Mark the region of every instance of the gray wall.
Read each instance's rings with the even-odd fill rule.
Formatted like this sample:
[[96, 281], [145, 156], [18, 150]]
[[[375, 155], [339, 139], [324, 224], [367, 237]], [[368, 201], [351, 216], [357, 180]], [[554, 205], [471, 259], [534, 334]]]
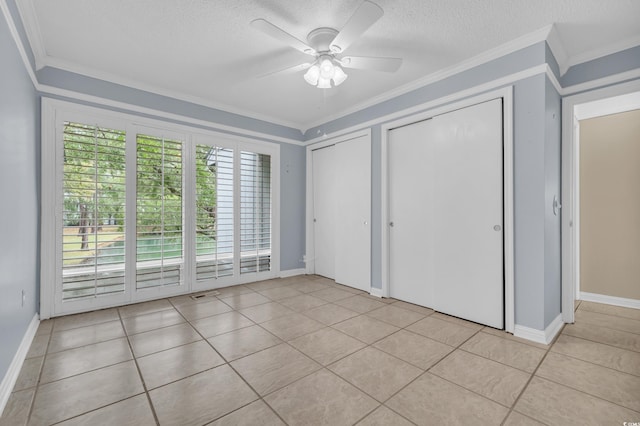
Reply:
[[306, 224], [305, 219], [306, 201], [305, 197], [306, 187], [306, 147], [289, 144], [281, 144], [281, 195], [281, 213], [281, 258], [280, 263], [282, 271], [305, 268], [305, 264], [302, 259], [305, 249], [305, 230]]
[[612, 75], [624, 72], [640, 69], [640, 46], [628, 49], [587, 62], [570, 67], [565, 74], [560, 80], [562, 87], [566, 87], [587, 82]]
[[[14, 43], [5, 20], [0, 15], [0, 66], [2, 73], [0, 80], [0, 200], [0, 277], [0, 379], [4, 377], [34, 314], [38, 311], [39, 241], [39, 100]], [[22, 303], [22, 290], [26, 294], [24, 307]]]
[[544, 280], [545, 284], [544, 295], [544, 326], [548, 326], [557, 316], [561, 311], [561, 211], [557, 215], [553, 215], [553, 196], [557, 196], [559, 203], [561, 199], [561, 97], [551, 82], [546, 78], [545, 83], [545, 142], [544, 146], [545, 152], [545, 188], [544, 213], [545, 217], [544, 248], [545, 257]]
[[540, 330], [544, 329], [544, 263], [545, 259], [544, 234], [544, 183], [545, 171], [544, 144], [545, 130], [544, 113], [545, 75], [538, 75], [516, 83], [514, 89], [514, 192], [515, 298], [515, 323]]

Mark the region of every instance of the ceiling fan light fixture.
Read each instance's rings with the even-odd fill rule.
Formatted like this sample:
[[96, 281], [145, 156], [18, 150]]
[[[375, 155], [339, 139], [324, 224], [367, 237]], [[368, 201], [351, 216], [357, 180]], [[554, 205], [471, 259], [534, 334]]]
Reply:
[[314, 86], [318, 85], [318, 81], [320, 74], [320, 70], [318, 66], [316, 65], [312, 65], [304, 75], [304, 78], [306, 82]]
[[345, 74], [341, 67], [336, 65], [334, 71], [333, 82], [334, 80], [334, 85], [337, 86], [343, 83], [347, 78], [348, 77], [346, 73]]
[[335, 67], [331, 59], [327, 57], [325, 57], [320, 59], [320, 76], [325, 79], [329, 80], [334, 77]]
[[331, 82], [333, 79], [333, 88], [346, 81], [347, 75], [338, 64], [340, 62], [327, 55], [322, 55], [315, 64], [310, 67], [304, 75], [304, 79], [308, 83], [319, 88], [328, 89], [332, 87]]
[[331, 87], [330, 79], [323, 78], [321, 75], [318, 80], [317, 88], [326, 89], [332, 88]]

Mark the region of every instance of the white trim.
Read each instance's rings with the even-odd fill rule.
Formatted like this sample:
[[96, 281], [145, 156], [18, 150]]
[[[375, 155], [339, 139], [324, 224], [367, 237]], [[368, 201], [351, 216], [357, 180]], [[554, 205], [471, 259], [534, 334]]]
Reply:
[[607, 76], [599, 79], [587, 81], [587, 82], [565, 87], [562, 90], [561, 95], [566, 96], [580, 92], [585, 92], [605, 86], [612, 85], [626, 81], [640, 78], [640, 68], [617, 74]]
[[[207, 121], [145, 107], [139, 106], [51, 86], [40, 84], [38, 81], [16, 27], [6, 4], [6, 0], [0, 0], [0, 7], [25, 67], [36, 90], [44, 94], [66, 97], [77, 100], [120, 109], [134, 113], [148, 114], [161, 118], [165, 118], [205, 127], [209, 129], [216, 129], [269, 140], [302, 146], [306, 145], [302, 141], [268, 134], [218, 123], [213, 121]], [[252, 116], [243, 111], [235, 111], [230, 107], [204, 101], [199, 98], [182, 96], [175, 94], [165, 94], [151, 90], [140, 85], [124, 84], [132, 89], [144, 90], [160, 95], [210, 108], [218, 109], [223, 112], [241, 115], [245, 117], [267, 122], [271, 124], [277, 124], [299, 130], [297, 123], [285, 123], [269, 117]], [[36, 62], [36, 67], [39, 69], [43, 67], [41, 54], [37, 42], [35, 49], [30, 27], [33, 23], [24, 19], [25, 14], [17, 1], [18, 7]]]
[[546, 345], [549, 345], [560, 331], [564, 325], [561, 314], [559, 314], [546, 328], [545, 330], [539, 330], [516, 324], [514, 330], [514, 336]]
[[380, 298], [383, 298], [383, 294], [382, 289], [371, 287], [369, 294], [372, 296]]
[[503, 99], [504, 150], [503, 155], [504, 189], [504, 249], [505, 311], [505, 330], [513, 333], [515, 320], [514, 235], [514, 192], [513, 145], [514, 141], [513, 128], [513, 87], [509, 86], [489, 92], [485, 92], [472, 98], [466, 98], [460, 101], [434, 107], [432, 102], [422, 105], [423, 112], [385, 123], [381, 127], [381, 192], [382, 208], [381, 217], [382, 259], [381, 263], [382, 275], [382, 285], [381, 292], [384, 297], [389, 297], [389, 248], [388, 225], [389, 220], [388, 201], [388, 133], [390, 129], [430, 118], [435, 116], [483, 102], [499, 98]]
[[97, 105], [120, 109], [128, 113], [151, 115], [155, 117], [162, 118], [204, 127], [208, 130], [230, 132], [249, 137], [257, 137], [265, 140], [286, 143], [301, 146], [306, 146], [306, 143], [298, 140], [287, 138], [227, 125], [212, 121], [207, 121], [186, 116], [131, 104], [68, 90], [45, 85], [38, 85], [37, 89], [44, 94], [48, 94], [70, 98], [74, 100], [89, 102]]
[[138, 80], [126, 78], [102, 71], [77, 65], [62, 59], [46, 56], [44, 60], [44, 65], [49, 67], [82, 75], [88, 77], [138, 90], [144, 91], [169, 98], [192, 103], [249, 118], [296, 129], [299, 129], [299, 124], [264, 114], [259, 113], [246, 109], [219, 102], [216, 102], [196, 96], [183, 93], [144, 83]]
[[546, 65], [546, 75], [547, 77], [553, 85], [557, 92], [562, 96], [563, 90], [560, 83], [548, 64], [544, 64]]
[[[62, 69], [137, 89], [215, 109], [292, 128], [297, 128], [303, 133], [307, 130], [404, 94], [504, 56], [542, 41], [546, 41], [553, 53], [561, 69], [561, 76], [571, 66], [634, 47], [640, 43], [640, 37], [633, 37], [605, 48], [579, 55], [566, 59], [566, 52], [557, 33], [555, 25], [550, 25], [482, 53], [465, 61], [384, 93], [332, 116], [328, 116], [311, 123], [302, 124], [279, 120], [273, 117], [235, 108], [229, 105], [212, 102], [198, 97], [181, 94], [123, 79], [94, 70], [81, 70], [77, 67], [46, 55], [37, 25], [37, 20], [28, 15], [34, 14], [33, 2], [28, 0], [26, 6], [17, 1], [19, 13], [38, 69], [48, 65]], [[125, 110], [144, 113], [237, 133], [266, 138], [271, 140], [299, 145], [306, 145], [299, 140], [269, 135], [179, 115], [137, 106], [40, 84], [33, 70], [8, 8], [5, 0], [0, 0], [0, 5], [15, 43], [34, 86], [40, 92], [121, 108]], [[552, 72], [547, 72], [559, 93], [563, 96], [640, 77], [640, 69], [625, 72], [565, 88], [561, 88]], [[527, 77], [523, 73], [548, 64], [540, 65], [487, 83], [486, 91]], [[339, 134], [343, 134], [366, 127], [366, 123], [343, 130]], [[380, 123], [380, 119], [374, 121]]]
[[567, 68], [597, 59], [635, 47], [640, 45], [640, 36], [636, 35], [627, 39], [617, 42], [605, 47], [589, 51], [570, 57], [567, 62]]
[[324, 135], [307, 141], [310, 144], [326, 139], [327, 137], [334, 138], [360, 130], [401, 118], [457, 101], [492, 90], [512, 84], [518, 81], [544, 73], [550, 72], [547, 64], [544, 63], [516, 73], [512, 74], [457, 92], [411, 107], [381, 116], [337, 131], [327, 136]]
[[304, 268], [300, 268], [296, 269], [292, 269], [288, 270], [280, 271], [280, 277], [282, 278], [286, 278], [295, 276], [304, 275], [306, 274], [306, 269]]
[[547, 38], [547, 44], [552, 52], [559, 66], [560, 71], [560, 75], [564, 75], [569, 67], [569, 58], [567, 53], [562, 42], [561, 38], [558, 33], [556, 24], [553, 24], [551, 29]]
[[563, 208], [562, 223], [562, 313], [564, 323], [573, 323], [575, 318], [574, 311], [574, 302], [579, 294], [580, 273], [580, 237], [579, 228], [580, 224], [579, 199], [579, 133], [578, 120], [633, 109], [640, 108], [640, 98], [636, 92], [640, 92], [640, 79], [562, 98], [562, 203]]
[[606, 295], [584, 292], [580, 292], [579, 300], [611, 305], [635, 309], [640, 309], [640, 300], [636, 299], [624, 298]]
[[25, 359], [36, 333], [40, 322], [37, 312], [32, 319], [25, 333], [9, 367], [0, 385], [0, 417], [1, 417], [19, 375]]
[[0, 9], [4, 16], [17, 49], [18, 49], [20, 56], [33, 85], [37, 89], [39, 85], [34, 70], [33, 70], [27, 54], [9, 10], [5, 0], [0, 0]]
[[371, 129], [367, 128], [362, 130], [329, 138], [322, 137], [320, 140], [316, 140], [307, 144], [306, 153], [306, 218], [305, 235], [306, 239], [304, 259], [305, 263], [305, 269], [307, 274], [315, 274], [315, 261], [313, 213], [313, 158], [312, 151], [363, 136], [368, 136], [371, 143]]
[[26, 36], [34, 56], [36, 69], [37, 70], [41, 69], [45, 64], [43, 59], [47, 56], [44, 45], [35, 7], [32, 0], [15, 1], [22, 22], [25, 30]]

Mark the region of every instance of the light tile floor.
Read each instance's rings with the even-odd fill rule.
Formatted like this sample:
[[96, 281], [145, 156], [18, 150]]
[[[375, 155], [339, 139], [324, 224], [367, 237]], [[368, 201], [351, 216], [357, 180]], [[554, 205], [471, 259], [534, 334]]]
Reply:
[[621, 425], [625, 422], [640, 422], [640, 311], [586, 302], [577, 304], [576, 325], [567, 325], [551, 347], [515, 338], [511, 335], [400, 301], [376, 298], [320, 277], [308, 276], [273, 280], [221, 289], [218, 295], [195, 299], [183, 296], [42, 321], [0, 423], [4, 426], [61, 424], [66, 425], [336, 425], [486, 424], [505, 425], [568, 424]]

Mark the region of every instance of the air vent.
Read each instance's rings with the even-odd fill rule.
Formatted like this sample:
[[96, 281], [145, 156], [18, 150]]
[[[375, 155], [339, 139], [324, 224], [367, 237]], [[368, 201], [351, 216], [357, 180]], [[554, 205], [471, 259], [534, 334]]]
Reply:
[[220, 293], [217, 291], [211, 291], [211, 292], [195, 294], [190, 296], [193, 300], [197, 300], [205, 298], [214, 297], [219, 295]]

